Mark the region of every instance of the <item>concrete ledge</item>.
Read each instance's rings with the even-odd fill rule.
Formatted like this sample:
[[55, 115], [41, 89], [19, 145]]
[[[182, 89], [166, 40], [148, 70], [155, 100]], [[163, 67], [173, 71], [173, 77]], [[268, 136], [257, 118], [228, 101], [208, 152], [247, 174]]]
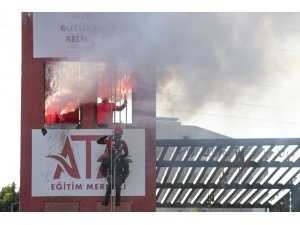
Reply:
[[113, 206], [112, 208], [111, 202], [108, 206], [104, 206], [100, 204], [102, 203], [100, 202], [95, 203], [97, 204], [97, 210], [95, 211], [100, 212], [115, 212], [113, 211], [118, 212], [132, 212], [132, 206], [133, 202], [121, 202], [120, 206]]
[[45, 202], [45, 212], [79, 212], [80, 208], [80, 206], [79, 202]]

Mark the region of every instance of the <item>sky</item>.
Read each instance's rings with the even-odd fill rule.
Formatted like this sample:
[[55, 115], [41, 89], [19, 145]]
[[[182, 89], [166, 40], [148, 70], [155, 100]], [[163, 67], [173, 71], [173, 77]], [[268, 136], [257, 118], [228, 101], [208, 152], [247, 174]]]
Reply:
[[[194, 125], [235, 138], [257, 138], [264, 137], [283, 138], [300, 136], [300, 121], [298, 100], [300, 96], [300, 78], [299, 74], [300, 44], [300, 13], [204, 13], [195, 15], [187, 14], [167, 18], [159, 17], [151, 17], [148, 26], [142, 26], [145, 32], [158, 46], [157, 50], [150, 54], [157, 54], [159, 62], [157, 89], [157, 116], [178, 117], [183, 124]], [[14, 181], [19, 185], [20, 169], [21, 77], [21, 11], [56, 11], [56, 8], [47, 7], [36, 1], [28, 1], [26, 4], [12, 1], [0, 9], [0, 59], [1, 65], [0, 100], [2, 106], [0, 112], [1, 126], [2, 153], [0, 159], [0, 188]], [[171, 4], [167, 2], [158, 7], [158, 11], [248, 11], [258, 11], [246, 4], [236, 8], [229, 5], [209, 5], [203, 4], [201, 8], [192, 8], [187, 5], [178, 7], [175, 3]], [[131, 3], [123, 6], [125, 11], [132, 11], [132, 5], [136, 6], [136, 11], [156, 11], [157, 9], [145, 2], [129, 1]], [[63, 1], [58, 1], [63, 11], [89, 11], [94, 9], [83, 7], [79, 9], [71, 7]], [[99, 7], [98, 11], [115, 11], [113, 2], [105, 7]], [[268, 5], [264, 11], [282, 11], [275, 2], [272, 6]], [[293, 7], [287, 7], [286, 11], [297, 10]]]
[[1, 125], [2, 128], [0, 132], [2, 144], [0, 162], [0, 188], [9, 184], [11, 184], [14, 180], [19, 187], [20, 171], [20, 136], [21, 110], [21, 105], [20, 101], [21, 97], [21, 25], [21, 17], [19, 12], [1, 11], [0, 16], [0, 60], [1, 64], [0, 69], [1, 78], [0, 85], [0, 100], [1, 104], [0, 117], [2, 118]]
[[[194, 16], [185, 16], [176, 22], [182, 29], [182, 33], [178, 35], [175, 30], [165, 32], [176, 37], [167, 42], [176, 47], [170, 48], [174, 63], [160, 73], [164, 81], [162, 85], [158, 85], [157, 96], [157, 115], [178, 117], [185, 124], [194, 125], [235, 138], [287, 138], [300, 136], [300, 108], [298, 101], [300, 94], [299, 86], [300, 82], [299, 72], [300, 46], [300, 13], [210, 13]], [[199, 22], [188, 23], [193, 19]], [[200, 26], [206, 29], [196, 29]]]

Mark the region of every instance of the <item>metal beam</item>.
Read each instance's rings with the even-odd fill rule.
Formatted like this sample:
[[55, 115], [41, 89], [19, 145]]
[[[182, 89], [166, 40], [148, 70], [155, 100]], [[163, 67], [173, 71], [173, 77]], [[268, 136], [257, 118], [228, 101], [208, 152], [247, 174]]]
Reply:
[[[164, 147], [158, 154], [156, 164], [156, 176], [162, 176], [162, 168], [168, 168], [162, 183], [157, 180], [157, 207], [168, 207], [195, 208], [200, 207], [221, 208], [225, 207], [236, 208], [270, 208], [275, 207], [268, 202], [282, 190], [287, 189], [295, 190], [300, 185], [293, 185], [293, 179], [300, 175], [300, 169], [297, 170], [284, 184], [279, 183], [293, 168], [300, 168], [300, 161], [299, 159], [293, 162], [291, 160], [300, 148], [300, 138], [283, 139], [207, 139], [157, 140], [157, 147]], [[222, 172], [226, 168], [231, 177], [226, 181], [220, 181], [215, 185], [215, 180], [219, 178]], [[208, 194], [216, 197], [213, 201], [208, 203], [205, 199]], [[197, 181], [190, 180], [194, 175], [197, 179], [197, 170], [203, 171], [199, 175]], [[282, 149], [275, 153], [274, 148], [279, 145], [283, 145]], [[197, 157], [191, 159], [190, 157], [198, 147]], [[285, 157], [279, 161], [275, 161], [282, 153], [286, 153]], [[293, 150], [285, 151], [292, 145], [298, 145]], [[287, 168], [280, 176], [278, 172], [283, 167]], [[263, 184], [259, 182], [263, 176], [267, 176]], [[165, 159], [166, 154], [172, 154], [172, 158]], [[211, 157], [208, 159], [203, 157], [207, 152]], [[238, 153], [244, 153], [244, 158], [239, 157]], [[262, 149], [263, 146], [271, 146], [266, 150]], [[255, 180], [250, 184], [251, 178], [255, 176]], [[215, 168], [215, 170], [208, 172], [209, 168]], [[221, 204], [222, 200], [226, 198], [225, 204]], [[274, 168], [273, 172], [268, 171], [270, 168]], [[219, 150], [222, 149], [226, 149], [225, 153]], [[232, 163], [232, 157], [237, 157]], [[194, 204], [189, 203], [192, 198]], [[180, 181], [182, 177], [186, 182]], [[163, 204], [160, 202], [165, 197]], [[214, 149], [213, 152], [209, 152], [210, 149]], [[270, 180], [274, 180], [271, 185]], [[263, 200], [265, 204], [260, 204]], [[187, 169], [190, 173], [186, 174]], [[244, 173], [244, 177], [240, 176]], [[228, 184], [228, 180], [232, 181]], [[222, 155], [216, 156], [221, 153]], [[253, 150], [247, 150], [253, 148]]]

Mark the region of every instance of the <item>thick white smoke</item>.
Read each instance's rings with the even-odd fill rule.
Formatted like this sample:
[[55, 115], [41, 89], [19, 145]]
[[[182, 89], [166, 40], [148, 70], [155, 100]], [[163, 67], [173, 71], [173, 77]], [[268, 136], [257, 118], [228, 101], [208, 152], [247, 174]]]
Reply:
[[[173, 108], [178, 106], [171, 94], [189, 96], [182, 101], [180, 105], [185, 111], [198, 109], [204, 105], [203, 99], [217, 99], [221, 97], [224, 101], [228, 100], [233, 101], [246, 93], [264, 93], [260, 90], [249, 90], [241, 85], [250, 82], [269, 81], [273, 79], [271, 71], [276, 67], [276, 61], [274, 57], [274, 49], [284, 37], [279, 29], [294, 21], [298, 21], [299, 14], [269, 13], [92, 13], [88, 22], [94, 21], [97, 26], [84, 29], [91, 29], [94, 33], [86, 49], [81, 49], [80, 60], [87, 61], [91, 59], [116, 64], [124, 63], [144, 80], [153, 79], [148, 76], [157, 76], [157, 89], [158, 95], [157, 104], [164, 108]], [[81, 90], [87, 98], [94, 98], [88, 91], [92, 91], [99, 78], [98, 73], [94, 76], [89, 73], [86, 84], [81, 83]]]

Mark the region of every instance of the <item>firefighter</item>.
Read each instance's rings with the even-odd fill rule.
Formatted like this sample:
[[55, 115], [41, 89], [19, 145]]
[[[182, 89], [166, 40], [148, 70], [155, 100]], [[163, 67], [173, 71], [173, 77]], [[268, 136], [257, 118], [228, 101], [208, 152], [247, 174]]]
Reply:
[[113, 123], [112, 122], [112, 119], [113, 111], [122, 111], [127, 105], [127, 100], [126, 96], [125, 99], [122, 105], [121, 106], [117, 106], [115, 103], [109, 102], [108, 97], [103, 97], [102, 101], [97, 106], [97, 121], [99, 125], [99, 126], [107, 128], [109, 124]]
[[97, 161], [101, 162], [100, 169], [103, 176], [107, 178], [108, 185], [104, 200], [103, 200], [101, 205], [108, 206], [111, 193], [111, 188], [115, 188], [116, 192], [116, 200], [115, 205], [120, 207], [121, 191], [121, 186], [125, 181], [129, 174], [129, 162], [133, 162], [128, 158], [128, 148], [126, 142], [122, 139], [123, 129], [120, 125], [116, 125], [113, 131], [113, 135], [109, 137], [105, 136], [97, 140], [97, 144], [107, 144], [104, 153], [99, 157]]

